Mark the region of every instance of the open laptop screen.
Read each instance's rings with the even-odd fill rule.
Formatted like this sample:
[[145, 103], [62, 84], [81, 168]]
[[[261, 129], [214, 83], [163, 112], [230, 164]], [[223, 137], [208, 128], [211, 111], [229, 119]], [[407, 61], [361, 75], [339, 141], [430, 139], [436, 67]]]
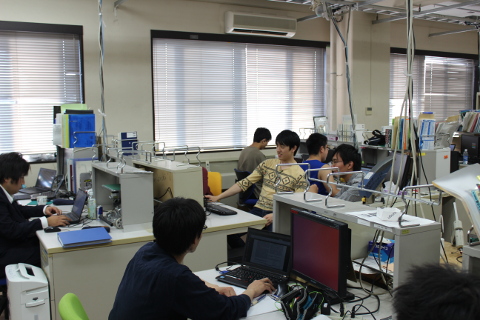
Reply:
[[56, 175], [56, 170], [48, 169], [44, 168], [40, 168], [39, 172], [35, 186], [36, 188], [40, 188], [51, 189]]
[[284, 274], [289, 274], [291, 248], [291, 243], [290, 236], [266, 231], [249, 228], [248, 236], [243, 259], [243, 264], [250, 266]]

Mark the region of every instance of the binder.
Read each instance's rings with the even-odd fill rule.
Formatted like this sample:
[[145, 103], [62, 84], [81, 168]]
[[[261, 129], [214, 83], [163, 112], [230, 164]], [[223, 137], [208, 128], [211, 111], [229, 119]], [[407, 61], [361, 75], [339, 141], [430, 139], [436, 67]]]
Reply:
[[88, 229], [83, 229], [74, 231], [62, 232], [57, 234], [58, 239], [63, 248], [68, 248], [91, 245], [102, 244], [111, 242], [111, 237], [108, 233], [105, 228], [92, 228]]

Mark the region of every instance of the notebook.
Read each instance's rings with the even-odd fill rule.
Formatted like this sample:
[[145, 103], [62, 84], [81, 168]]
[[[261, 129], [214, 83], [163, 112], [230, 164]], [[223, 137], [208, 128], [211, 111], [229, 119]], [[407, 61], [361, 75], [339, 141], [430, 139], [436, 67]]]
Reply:
[[20, 190], [19, 192], [29, 194], [41, 193], [44, 192], [51, 191], [56, 174], [56, 170], [49, 169], [45, 168], [40, 168], [36, 182], [35, 186], [33, 187], [25, 188]]
[[73, 231], [61, 232], [57, 234], [58, 239], [61, 244], [63, 248], [70, 248], [74, 247], [91, 245], [107, 243], [111, 242], [111, 237], [105, 228], [93, 228], [89, 229], [85, 229], [77, 230]]
[[252, 228], [248, 229], [244, 255], [241, 266], [215, 278], [219, 281], [244, 288], [248, 287], [249, 284], [255, 280], [267, 277], [276, 285], [288, 281], [291, 267], [291, 236]]
[[63, 213], [63, 214], [71, 219], [70, 224], [75, 224], [80, 223], [83, 210], [85, 203], [87, 199], [87, 193], [80, 189], [77, 192], [75, 200], [71, 211]]

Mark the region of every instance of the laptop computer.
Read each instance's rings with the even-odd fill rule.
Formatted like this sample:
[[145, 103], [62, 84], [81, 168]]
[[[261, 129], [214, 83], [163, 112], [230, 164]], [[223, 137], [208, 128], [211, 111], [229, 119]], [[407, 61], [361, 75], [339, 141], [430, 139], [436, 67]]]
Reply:
[[71, 219], [70, 224], [76, 224], [81, 222], [81, 218], [84, 206], [87, 199], [87, 193], [80, 189], [77, 192], [72, 209], [70, 212], [66, 212], [62, 214]]
[[217, 280], [223, 282], [240, 287], [245, 288], [253, 281], [267, 277], [273, 282], [274, 286], [288, 282], [291, 268], [291, 236], [252, 228], [248, 229], [244, 255], [241, 266], [228, 272], [216, 277]]
[[49, 169], [45, 168], [40, 168], [36, 182], [35, 186], [33, 187], [25, 188], [20, 190], [19, 192], [29, 194], [41, 193], [43, 192], [52, 191], [52, 188], [53, 184], [56, 174], [56, 170]]

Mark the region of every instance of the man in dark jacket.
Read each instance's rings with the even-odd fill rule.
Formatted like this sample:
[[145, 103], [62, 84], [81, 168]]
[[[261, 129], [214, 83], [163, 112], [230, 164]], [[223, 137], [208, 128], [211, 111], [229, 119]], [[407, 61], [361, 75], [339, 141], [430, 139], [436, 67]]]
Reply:
[[[0, 277], [5, 277], [5, 266], [10, 264], [23, 263], [30, 264], [41, 267], [39, 242], [36, 236], [36, 231], [51, 226], [63, 226], [67, 225], [69, 219], [65, 216], [61, 215], [61, 210], [52, 206], [22, 206], [16, 203], [13, 199], [13, 195], [20, 190], [25, 181], [24, 177], [28, 174], [30, 167], [29, 163], [18, 153], [13, 152], [0, 155]], [[39, 219], [29, 220], [34, 217], [39, 217]]]

